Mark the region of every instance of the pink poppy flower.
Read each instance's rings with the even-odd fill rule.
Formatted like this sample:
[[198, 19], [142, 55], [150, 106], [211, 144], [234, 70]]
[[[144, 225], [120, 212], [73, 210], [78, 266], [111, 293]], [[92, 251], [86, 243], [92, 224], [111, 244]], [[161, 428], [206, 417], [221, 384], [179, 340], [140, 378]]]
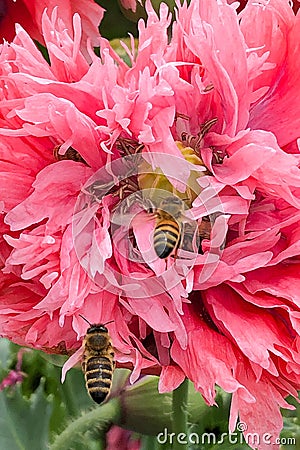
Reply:
[[[142, 370], [160, 371], [160, 392], [172, 391], [188, 376], [210, 405], [215, 403], [215, 383], [232, 394], [230, 429], [234, 430], [238, 417], [247, 424], [248, 433], [270, 433], [275, 440], [283, 426], [279, 407], [290, 407], [284, 399], [290, 394], [296, 396], [300, 387], [299, 264], [300, 175], [298, 146], [300, 117], [297, 96], [300, 82], [297, 51], [300, 22], [287, 1], [249, 2], [238, 17], [233, 5], [213, 0], [194, 1], [188, 6], [179, 6], [170, 42], [167, 32], [171, 19], [166, 5], [162, 4], [159, 18], [147, 2], [148, 22], [139, 22], [139, 51], [127, 49], [131, 62], [130, 67], [116, 55], [106, 40], [101, 39], [101, 59], [95, 56], [89, 46], [90, 66], [80, 50], [81, 24], [79, 14], [74, 14], [73, 27], [68, 33], [56, 9], [42, 16], [42, 30], [51, 61], [49, 66], [21, 26], [13, 42], [1, 47], [0, 158], [2, 210], [0, 252], [3, 269], [1, 273], [0, 331], [2, 335], [18, 343], [51, 352], [71, 354], [64, 372], [80, 358], [86, 325], [80, 314], [93, 323], [113, 322], [108, 325], [118, 364], [133, 366], [131, 382], [138, 378]], [[181, 240], [176, 257], [158, 258], [152, 241], [157, 219], [151, 211], [173, 196], [184, 208]], [[267, 449], [270, 445], [261, 441], [259, 449]]]
[[45, 1], [29, 0], [21, 0], [17, 2], [14, 0], [2, 0], [0, 8], [0, 35], [9, 42], [15, 37], [15, 23], [21, 24], [24, 29], [29, 33], [32, 38], [44, 43], [42, 31], [42, 15], [46, 7], [49, 15], [55, 7], [58, 7], [60, 16], [63, 17], [64, 24], [72, 34], [72, 18], [75, 13], [79, 13], [82, 19], [82, 48], [84, 48], [88, 38], [92, 40], [93, 45], [98, 46], [98, 26], [103, 17], [104, 10], [96, 3], [92, 0], [49, 0]]

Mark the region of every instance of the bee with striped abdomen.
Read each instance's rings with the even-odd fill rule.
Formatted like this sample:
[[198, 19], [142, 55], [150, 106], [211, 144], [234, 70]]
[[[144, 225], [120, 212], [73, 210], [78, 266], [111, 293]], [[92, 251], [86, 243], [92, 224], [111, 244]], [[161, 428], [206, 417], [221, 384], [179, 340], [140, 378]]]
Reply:
[[179, 246], [184, 250], [194, 252], [195, 250], [193, 246], [195, 232], [196, 234], [196, 238], [195, 242], [198, 242], [199, 249], [199, 253], [201, 253], [201, 248], [200, 246], [203, 239], [210, 239], [212, 228], [215, 219], [212, 214], [202, 218], [201, 222], [196, 229], [194, 225], [184, 216], [184, 203], [180, 198], [173, 196], [168, 196], [160, 202], [159, 207], [155, 212], [156, 218], [156, 223], [153, 238], [155, 252], [160, 259], [165, 259], [173, 253], [176, 255]]
[[153, 238], [155, 252], [159, 258], [164, 259], [171, 255], [172, 252], [176, 252], [181, 241], [182, 229], [182, 222], [183, 204], [182, 200], [174, 196], [168, 196], [161, 201], [159, 207], [156, 212], [156, 223]]
[[80, 316], [90, 325], [84, 338], [83, 345], [84, 350], [82, 360], [82, 369], [85, 377], [86, 387], [89, 394], [94, 401], [99, 404], [105, 400], [111, 389], [112, 379], [112, 375], [115, 368], [114, 352], [106, 324], [92, 324], [80, 314]]

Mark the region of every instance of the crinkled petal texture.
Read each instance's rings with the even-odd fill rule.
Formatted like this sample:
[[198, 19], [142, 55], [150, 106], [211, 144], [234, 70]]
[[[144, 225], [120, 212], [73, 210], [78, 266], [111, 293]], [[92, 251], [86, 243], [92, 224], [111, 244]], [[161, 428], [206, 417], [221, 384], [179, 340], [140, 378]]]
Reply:
[[10, 0], [3, 0], [1, 3], [1, 25], [0, 29], [2, 37], [9, 41], [13, 40], [15, 33], [15, 24], [17, 23], [23, 26], [32, 38], [36, 39], [40, 42], [44, 42], [44, 39], [42, 25], [42, 15], [46, 7], [49, 15], [52, 13], [53, 9], [58, 8], [59, 14], [63, 19], [65, 25], [70, 31], [72, 27], [72, 17], [76, 12], [80, 14], [82, 18], [82, 29], [83, 37], [82, 48], [83, 50], [88, 39], [90, 39], [95, 47], [98, 43], [98, 27], [103, 17], [104, 10], [96, 3], [92, 0], [40, 0], [21, 0], [17, 2]]
[[[80, 358], [82, 340], [87, 326], [79, 314], [96, 324], [112, 321], [108, 326], [118, 363], [133, 366], [131, 381], [137, 380], [142, 370], [161, 370], [160, 391], [173, 390], [188, 376], [209, 404], [215, 404], [215, 384], [232, 394], [230, 429], [234, 430], [238, 416], [245, 422], [249, 433], [269, 433], [276, 438], [282, 426], [280, 407], [289, 407], [284, 400], [290, 394], [296, 397], [300, 384], [300, 208], [299, 131], [300, 103], [296, 98], [300, 88], [300, 73], [298, 53], [299, 20], [286, 0], [250, 1], [238, 17], [234, 7], [224, 1], [192, 0], [189, 5], [179, 5], [170, 41], [167, 34], [171, 19], [166, 4], [161, 5], [159, 18], [147, 2], [148, 21], [139, 23], [139, 51], [125, 47], [131, 62], [130, 67], [118, 57], [105, 39], [101, 39], [101, 58], [96, 57], [89, 46], [82, 54], [82, 24], [87, 16], [75, 14], [70, 25], [69, 13], [60, 18], [59, 9], [43, 13], [41, 25], [51, 64], [45, 61], [26, 32], [19, 26], [13, 43], [2, 45], [0, 56], [0, 163], [1, 221], [0, 250], [1, 274], [0, 333], [16, 342], [51, 352], [73, 354], [63, 373]], [[177, 196], [190, 202], [185, 212], [186, 226], [196, 225], [194, 234], [183, 233], [176, 257], [158, 258], [153, 248], [153, 237], [159, 216], [136, 195], [147, 188]], [[259, 449], [269, 448], [261, 441]], [[197, 229], [201, 239], [196, 243]], [[88, 52], [91, 64], [84, 57]]]

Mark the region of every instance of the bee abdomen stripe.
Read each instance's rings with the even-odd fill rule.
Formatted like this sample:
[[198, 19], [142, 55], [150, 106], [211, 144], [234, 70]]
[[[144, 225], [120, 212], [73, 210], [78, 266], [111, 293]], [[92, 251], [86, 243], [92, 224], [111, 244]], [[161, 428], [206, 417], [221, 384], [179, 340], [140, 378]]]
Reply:
[[92, 356], [88, 358], [88, 362], [95, 363], [99, 363], [97, 364], [101, 363], [103, 364], [107, 363], [111, 364], [111, 363], [110, 359], [104, 356]]
[[111, 380], [101, 380], [93, 379], [95, 380], [91, 380], [87, 381], [87, 387], [89, 391], [93, 389], [103, 389], [109, 391], [111, 386]]
[[174, 229], [178, 234], [179, 228], [179, 224], [178, 226], [177, 222], [173, 222], [169, 223], [159, 223], [156, 227], [155, 231], [163, 229], [164, 231], [168, 231], [172, 232]]
[[160, 231], [154, 233], [154, 241], [158, 239], [172, 239], [177, 240], [179, 236], [179, 233], [175, 233], [167, 231], [162, 230], [158, 230]]
[[156, 253], [157, 254], [159, 258], [165, 258], [169, 256], [172, 252], [175, 247], [174, 246], [169, 244], [165, 245], [165, 243], [162, 245], [155, 245], [155, 249]]
[[86, 374], [86, 380], [99, 379], [103, 378], [104, 379], [108, 379], [112, 377], [112, 371], [102, 371], [96, 370], [98, 371], [87, 371]]
[[178, 236], [170, 236], [166, 237], [165, 235], [156, 235], [158, 236], [154, 236], [154, 243], [155, 247], [158, 243], [158, 245], [162, 244], [174, 246], [178, 240]]
[[98, 370], [101, 368], [101, 370], [112, 370], [112, 365], [109, 361], [109, 364], [105, 362], [104, 365], [102, 362], [98, 361], [96, 364], [96, 362], [90, 363], [88, 360], [86, 367], [86, 369], [87, 371]]
[[86, 362], [88, 368], [92, 370], [93, 369], [99, 368], [99, 366], [103, 367], [108, 369], [111, 368], [112, 363], [110, 359], [105, 357], [92, 356], [94, 357], [90, 357]]
[[159, 228], [161, 229], [156, 229], [154, 233], [154, 237], [156, 235], [165, 235], [178, 236], [179, 232], [179, 229], [178, 231], [176, 230], [165, 228]]

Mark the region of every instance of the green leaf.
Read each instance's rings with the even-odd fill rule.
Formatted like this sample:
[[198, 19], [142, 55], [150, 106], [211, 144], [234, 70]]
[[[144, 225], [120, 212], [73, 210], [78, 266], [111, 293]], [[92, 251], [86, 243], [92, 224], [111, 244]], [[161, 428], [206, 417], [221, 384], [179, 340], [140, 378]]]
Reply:
[[0, 392], [0, 440], [2, 449], [13, 450], [37, 450], [46, 449], [48, 445], [48, 437], [49, 421], [52, 408], [53, 398], [51, 397], [46, 398], [44, 394], [44, 382], [42, 382], [36, 392], [27, 399], [23, 398], [21, 394], [20, 386], [17, 386], [13, 389]]
[[100, 32], [102, 36], [110, 40], [116, 38], [124, 37], [128, 37], [129, 31], [133, 36], [137, 37], [137, 25], [129, 20], [121, 13], [117, 0], [97, 0], [97, 3], [101, 6], [107, 10], [102, 21], [100, 25]]

